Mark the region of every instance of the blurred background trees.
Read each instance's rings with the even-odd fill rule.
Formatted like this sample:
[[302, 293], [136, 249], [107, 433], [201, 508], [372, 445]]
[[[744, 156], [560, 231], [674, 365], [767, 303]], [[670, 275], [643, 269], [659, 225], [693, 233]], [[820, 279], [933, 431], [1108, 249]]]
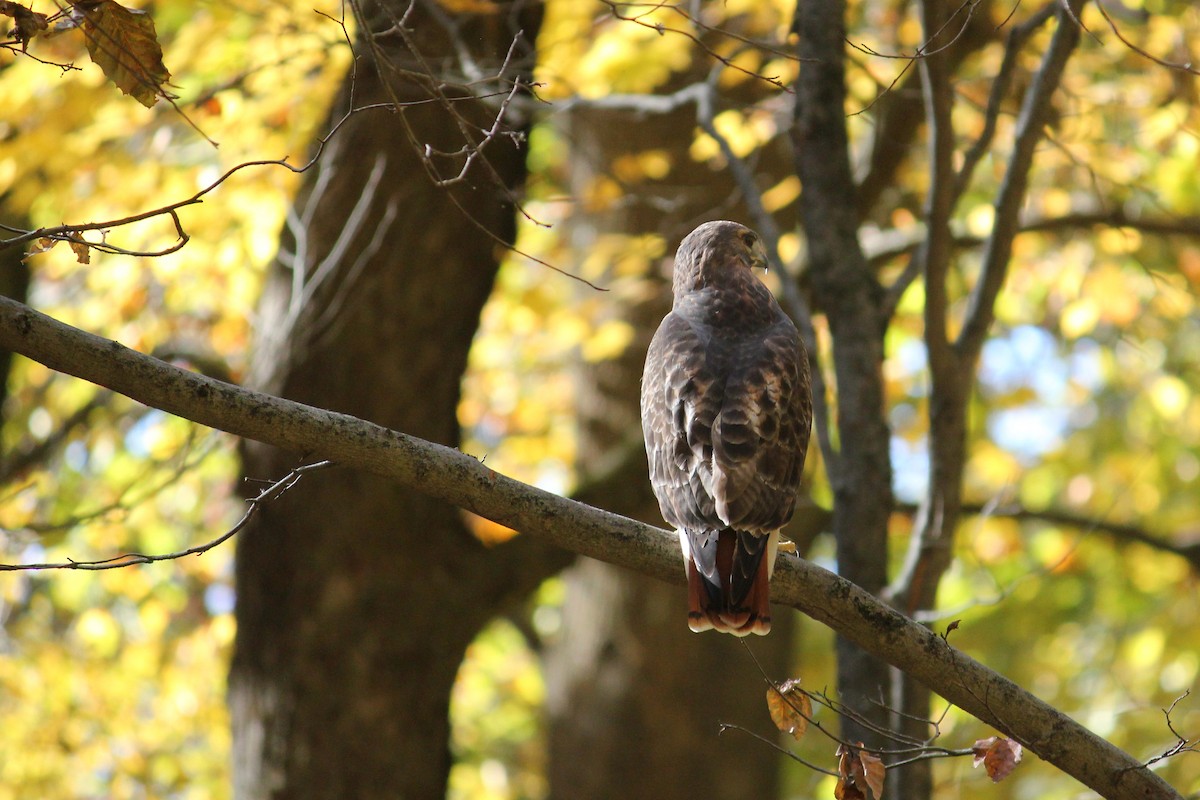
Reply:
[[[146, 110], [104, 83], [77, 33], [29, 43], [37, 58], [83, 67], [67, 74], [11, 51], [0, 54], [0, 223], [18, 229], [125, 217], [187, 198], [241, 162], [302, 155], [353, 107], [406, 104], [349, 116], [303, 176], [275, 166], [241, 171], [180, 216], [192, 239], [178, 252], [152, 259], [93, 252], [86, 265], [64, 244], [19, 261], [23, 247], [2, 250], [5, 294], [28, 293], [32, 305], [80, 327], [222, 376], [461, 447], [500, 471], [653, 522], [634, 402], [644, 344], [667, 299], [663, 260], [699, 220], [738, 218], [775, 237], [782, 268], [768, 275], [794, 311], [806, 303], [830, 391], [827, 440], [805, 470], [810, 496], [791, 533], [811, 559], [845, 568], [856, 535], [872, 535], [864, 585], [911, 600], [902, 569], [914, 530], [929, 530], [928, 498], [943, 497], [930, 369], [930, 265], [948, 338], [958, 336], [985, 265], [1025, 100], [1055, 33], [1057, 4], [802, 2], [800, 19], [844, 20], [847, 30], [794, 28], [795, 3], [656, 4], [443, 2], [405, 3], [365, 3], [361, 27], [338, 5], [179, 3], [151, 9], [184, 114], [221, 148], [213, 148], [166, 102]], [[230, 547], [178, 562], [98, 574], [20, 572], [0, 576], [0, 796], [214, 797], [292, 792], [464, 797], [685, 796], [696, 781], [718, 796], [833, 796], [833, 779], [791, 762], [723, 721], [772, 737], [758, 666], [732, 638], [687, 634], [681, 591], [587, 561], [554, 578], [568, 557], [457, 511], [347, 472], [313, 475], [239, 539], [236, 575]], [[958, 619], [952, 642], [1144, 760], [1176, 742], [1160, 711], [1195, 686], [1200, 665], [1193, 594], [1200, 532], [1200, 348], [1196, 77], [1193, 53], [1200, 15], [1189, 3], [1086, 4], [1076, 12], [1084, 33], [1048, 103], [990, 334], [958, 399], [966, 424], [961, 517], [939, 544], [953, 554], [931, 603], [905, 607], [940, 629]], [[241, 515], [241, 493], [301, 462], [172, 418], [17, 358], [9, 368], [3, 414], [3, 561], [13, 564], [175, 549], [212, 537]], [[788, 615], [751, 650], [772, 679], [801, 674], [808, 689], [838, 686], [832, 635], [811, 621]], [[836, 149], [797, 152], [793, 116], [820, 110], [803, 82], [831, 68], [847, 92], [825, 124], [846, 129], [849, 185], [831, 199], [803, 164], [836, 160]], [[1033, 762], [996, 787], [958, 758], [933, 764], [934, 796], [1075, 797], [1078, 784]], [[850, 226], [857, 255], [821, 266], [812, 202]], [[157, 251], [176, 239], [169, 219], [112, 228], [106, 239], [132, 251]], [[933, 700], [943, 746], [964, 747], [992, 732]], [[867, 443], [890, 485], [847, 486], [843, 461]], [[849, 284], [859, 285], [878, 325], [824, 315]], [[1200, 789], [1200, 765], [1187, 753], [1157, 765], [1182, 793]], [[878, 345], [857, 373], [838, 373], [838, 336]], [[848, 377], [876, 374], [879, 400], [852, 408]], [[865, 692], [899, 708], [905, 696], [869, 665]], [[1175, 731], [1198, 736], [1200, 714], [1187, 696], [1171, 712]], [[810, 734], [796, 752], [832, 768], [832, 743]], [[848, 523], [847, 496], [869, 500], [873, 532]], [[466, 180], [437, 187], [477, 151]], [[845, 59], [796, 60], [821, 45]], [[845, 427], [854, 412], [875, 428]]]

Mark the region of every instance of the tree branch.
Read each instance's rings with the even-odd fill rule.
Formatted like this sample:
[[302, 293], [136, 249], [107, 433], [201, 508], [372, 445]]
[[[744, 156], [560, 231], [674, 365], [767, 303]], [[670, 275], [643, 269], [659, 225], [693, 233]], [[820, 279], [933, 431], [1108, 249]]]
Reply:
[[[672, 582], [682, 583], [676, 536], [665, 531], [537, 489], [497, 473], [471, 456], [363, 420], [252, 391], [184, 370], [54, 320], [14, 300], [0, 297], [0, 346], [58, 370], [111, 389], [146, 404], [234, 434], [376, 474], [558, 546]], [[1176, 798], [1180, 796], [1138, 761], [1001, 676], [948, 645], [941, 637], [895, 611], [849, 582], [809, 562], [785, 555], [778, 560], [772, 599], [801, 610], [878, 657], [911, 674], [951, 702], [999, 730], [1107, 798]]]
[[1057, 2], [1051, 0], [1023, 23], [1011, 29], [1006, 40], [1004, 57], [991, 88], [984, 116], [985, 122], [984, 127], [978, 138], [964, 154], [963, 163], [956, 178], [954, 194], [956, 200], [965, 192], [979, 163], [989, 150], [996, 130], [1002, 104], [1011, 87], [1018, 56], [1031, 35], [1053, 15]]
[[[1163, 534], [1156, 534], [1139, 525], [1108, 521], [1061, 509], [1030, 509], [1013, 504], [1003, 504], [993, 507], [988, 504], [977, 504], [970, 503], [962, 505], [964, 513], [987, 517], [1010, 519], [1018, 521], [1036, 521], [1054, 525], [1064, 525], [1088, 533], [1094, 531], [1107, 536], [1119, 544], [1141, 544], [1186, 560], [1194, 571], [1200, 574], [1200, 535], [1192, 534], [1190, 540], [1185, 542], [1173, 541]], [[907, 513], [916, 513], [916, 506], [906, 504], [899, 506], [896, 510]], [[1177, 538], [1188, 539], [1188, 532], [1180, 532]]]
[[0, 572], [16, 571], [69, 569], [91, 571], [103, 571], [184, 558], [193, 555], [200, 555], [221, 545], [243, 530], [263, 505], [276, 499], [294, 487], [305, 474], [332, 466], [331, 462], [321, 461], [296, 468], [249, 500], [249, 506], [238, 522], [226, 531], [210, 541], [175, 552], [154, 554], [138, 553], [127, 553], [102, 559], [83, 561], [69, 560], [65, 562], [21, 564], [0, 564]]
[[[882, 315], [883, 289], [867, 265], [858, 240], [859, 220], [845, 112], [845, 0], [802, 0], [796, 4], [794, 30], [799, 33], [798, 52], [805, 61], [798, 75], [792, 139], [797, 174], [802, 185], [799, 208], [807, 245], [814, 305], [826, 315], [832, 342], [832, 381], [835, 385], [839, 452], [825, 463], [834, 495], [834, 529], [839, 570], [869, 592], [878, 592], [887, 585], [887, 525], [892, 503], [892, 470], [882, 368], [886, 319]], [[836, 643], [839, 692], [844, 703], [877, 722], [886, 724], [888, 712], [873, 702], [881, 691], [890, 695], [891, 671], [878, 659], [870, 657], [843, 636]], [[875, 746], [873, 732], [845, 719], [844, 738]]]
[[1019, 214], [1024, 201], [1034, 154], [1051, 111], [1051, 100], [1059, 85], [1067, 62], [1080, 40], [1079, 11], [1087, 0], [1063, 0], [1057, 11], [1057, 28], [1019, 113], [1012, 155], [995, 203], [994, 225], [983, 255], [980, 279], [973, 292], [962, 330], [955, 343], [964, 364], [973, 367], [994, 316], [994, 304], [1006, 276], [1014, 239], [1019, 229]]

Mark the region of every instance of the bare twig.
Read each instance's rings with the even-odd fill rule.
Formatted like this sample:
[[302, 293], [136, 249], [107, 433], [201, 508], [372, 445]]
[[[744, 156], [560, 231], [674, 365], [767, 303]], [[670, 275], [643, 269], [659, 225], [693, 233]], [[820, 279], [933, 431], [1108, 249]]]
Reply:
[[255, 515], [264, 505], [277, 499], [297, 484], [306, 474], [333, 466], [331, 461], [320, 461], [295, 468], [285, 476], [264, 489], [256, 496], [247, 501], [249, 506], [239, 521], [220, 536], [205, 543], [179, 551], [159, 554], [127, 553], [98, 560], [16, 564], [0, 564], [0, 572], [14, 571], [71, 570], [100, 571], [178, 559], [193, 555], [203, 554], [219, 546], [243, 530]]
[[32, 469], [45, 463], [71, 436], [76, 430], [86, 422], [93, 412], [107, 404], [112, 397], [112, 393], [107, 391], [98, 391], [85, 403], [65, 418], [56, 429], [43, 439], [14, 453], [0, 461], [0, 485], [5, 485], [19, 478]]
[[1168, 729], [1176, 738], [1176, 742], [1169, 747], [1162, 753], [1144, 762], [1141, 766], [1147, 768], [1156, 763], [1184, 752], [1200, 752], [1200, 739], [1190, 739], [1180, 734], [1174, 726], [1171, 715], [1180, 701], [1190, 696], [1191, 690], [1189, 689], [1175, 699], [1168, 708], [1162, 709], [1165, 719], [1165, 723]]
[[[926, 30], [927, 40], [914, 50], [913, 54], [886, 54], [878, 52], [862, 44], [857, 44], [845, 38], [846, 45], [869, 56], [890, 59], [903, 60], [907, 62], [886, 88], [880, 92], [864, 107], [854, 112], [851, 116], [859, 115], [869, 110], [885, 96], [890, 93], [913, 65], [921, 60], [940, 53], [950, 47], [966, 34], [969, 27], [976, 8], [983, 0], [966, 0], [931, 34]], [[966, 10], [966, 14], [959, 29], [950, 40], [931, 49], [930, 44], [941, 35], [955, 18]]]
[[[19, 231], [5, 225], [0, 228], [19, 234], [11, 238], [0, 240], [0, 251], [43, 239], [54, 241], [72, 241], [111, 252], [136, 255], [159, 255], [176, 251], [187, 242], [187, 235], [183, 229], [177, 213], [180, 209], [202, 202], [204, 197], [218, 188], [236, 173], [253, 167], [278, 166], [298, 174], [305, 172], [317, 161], [328, 142], [353, 114], [373, 108], [387, 108], [386, 104], [367, 108], [351, 109], [331, 127], [330, 131], [318, 140], [313, 156], [305, 164], [297, 165], [289, 163], [288, 158], [246, 161], [231, 168], [199, 191], [187, 198], [155, 209], [119, 218], [96, 222], [44, 227], [29, 231]], [[82, 234], [89, 231], [103, 232], [163, 216], [171, 217], [180, 240], [170, 247], [163, 250], [150, 253], [140, 253], [101, 243], [84, 240]]]
[[837, 772], [810, 762], [788, 749], [781, 746], [775, 741], [740, 725], [729, 723], [719, 723], [719, 732], [723, 733], [728, 730], [735, 730], [750, 736], [790, 759], [816, 772], [831, 776], [838, 777]]
[[[890, 54], [880, 52], [863, 44], [857, 44], [846, 38], [846, 44], [868, 56], [913, 62], [941, 53], [955, 44], [964, 34], [977, 7], [983, 0], [966, 0], [934, 30], [926, 30], [926, 41], [914, 50], [913, 54], [903, 53]], [[959, 29], [950, 40], [931, 48], [932, 42], [940, 37], [954, 19], [965, 11], [966, 15]]]
[[792, 89], [776, 76], [768, 76], [748, 69], [738, 64], [731, 58], [720, 54], [692, 32], [679, 28], [672, 27], [659, 22], [650, 22], [641, 18], [654, 11], [665, 9], [675, 12], [689, 22], [706, 31], [739, 40], [756, 48], [793, 61], [802, 61], [796, 55], [780, 47], [758, 43], [718, 28], [704, 25], [682, 8], [673, 4], [657, 2], [644, 5], [645, 11], [640, 14], [632, 15], [623, 14], [620, 10], [621, 6], [635, 6], [638, 4], [618, 3], [611, 0], [602, 0], [615, 18], [636, 24], [654, 31], [661, 35], [672, 34], [683, 36], [691, 41], [709, 56], [724, 66], [770, 85], [787, 93], [792, 93]]
[[1054, 15], [1059, 0], [1050, 0], [1027, 20], [1011, 29], [1005, 43], [1005, 52], [999, 69], [992, 83], [984, 115], [984, 127], [977, 139], [965, 153], [954, 187], [954, 196], [956, 200], [962, 196], [968, 186], [979, 163], [989, 150], [995, 134], [1002, 104], [1011, 87], [1018, 57], [1022, 48], [1033, 33]]
[[1039, 69], [1027, 93], [1018, 118], [1012, 155], [996, 200], [993, 230], [984, 251], [980, 278], [972, 294], [963, 327], [954, 345], [964, 364], [974, 364], [993, 319], [995, 300], [1004, 282], [1011, 256], [1013, 240], [1017, 232], [1020, 210], [1024, 201], [1035, 150], [1051, 110], [1051, 99], [1058, 87], [1067, 61], [1077, 46], [1081, 30], [1072, 20], [1078, 16], [1078, 9], [1087, 0], [1064, 0], [1058, 9], [1058, 25]]
[[1114, 34], [1126, 47], [1147, 59], [1161, 66], [1193, 75], [1200, 76], [1200, 70], [1190, 62], [1174, 62], [1163, 59], [1151, 53], [1129, 40], [1121, 31], [1106, 9], [1104, 2], [1100, 2], [1095, 5]]

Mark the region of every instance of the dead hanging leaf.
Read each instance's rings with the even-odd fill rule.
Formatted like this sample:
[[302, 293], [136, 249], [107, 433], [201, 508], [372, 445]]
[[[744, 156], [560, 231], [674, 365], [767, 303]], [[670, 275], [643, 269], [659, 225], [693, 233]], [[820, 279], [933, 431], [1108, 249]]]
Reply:
[[800, 679], [790, 679], [778, 687], [771, 686], [767, 691], [767, 707], [772, 720], [779, 730], [790, 735], [798, 741], [804, 736], [808, 726], [808, 720], [812, 715], [811, 701], [807, 695], [798, 689]]
[[873, 795], [877, 800], [883, 796], [883, 790], [886, 773], [886, 767], [880, 758], [870, 753], [859, 750], [858, 759], [863, 771], [864, 778]]
[[78, 263], [83, 264], [90, 264], [90, 247], [86, 242], [71, 240], [69, 244], [77, 259]]
[[48, 237], [41, 237], [33, 242], [27, 251], [27, 255], [36, 255], [48, 251], [56, 244], [58, 240]]
[[862, 789], [852, 782], [848, 782], [846, 778], [840, 778], [835, 787], [835, 800], [868, 800]]
[[835, 789], [835, 800], [880, 800], [883, 795], [886, 767], [880, 758], [862, 749], [860, 742], [858, 747], [839, 746], [836, 754], [839, 758], [839, 779]]
[[16, 40], [20, 41], [22, 52], [25, 52], [28, 42], [33, 38], [48, 28], [48, 18], [46, 14], [36, 12], [18, 3], [5, 1], [0, 3], [0, 15], [12, 17], [15, 23], [13, 35]]
[[986, 772], [993, 782], [999, 782], [1009, 775], [1020, 761], [1023, 755], [1023, 750], [1021, 745], [1011, 739], [1000, 737], [990, 737], [975, 742], [972, 748], [974, 755], [973, 767], [977, 767], [982, 763], [985, 767]]
[[84, 16], [82, 27], [86, 36], [86, 45], [91, 58], [117, 87], [147, 107], [151, 107], [161, 97], [174, 97], [163, 88], [171, 76], [163, 63], [161, 46], [158, 42], [152, 17], [144, 11], [129, 9], [112, 0], [100, 0], [96, 2], [79, 3], [76, 7], [82, 10]]

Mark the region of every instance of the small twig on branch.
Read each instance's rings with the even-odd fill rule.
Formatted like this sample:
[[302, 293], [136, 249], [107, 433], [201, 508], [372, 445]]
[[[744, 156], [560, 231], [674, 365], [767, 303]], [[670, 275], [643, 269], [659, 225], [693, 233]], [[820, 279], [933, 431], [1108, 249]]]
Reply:
[[[319, 139], [313, 155], [306, 163], [299, 165], [289, 163], [288, 156], [278, 159], [245, 161], [232, 167], [199, 191], [187, 198], [152, 210], [120, 218], [96, 222], [45, 227], [24, 232], [1, 224], [0, 229], [19, 234], [11, 238], [0, 240], [0, 251], [43, 239], [74, 242], [110, 252], [133, 255], [160, 255], [176, 251], [186, 244], [187, 237], [177, 213], [180, 209], [203, 202], [204, 197], [215, 190], [238, 172], [252, 167], [279, 166], [297, 174], [303, 174], [315, 164], [329, 141], [349, 118], [360, 111], [376, 108], [389, 108], [387, 104], [357, 109], [351, 109], [331, 127], [330, 131]], [[110, 244], [93, 242], [82, 239], [82, 233], [90, 231], [106, 232], [112, 229], [155, 218], [168, 215], [175, 224], [177, 233], [181, 241], [162, 251], [143, 253], [122, 249]]]
[[[982, 0], [965, 0], [945, 21], [939, 28], [931, 33], [925, 43], [915, 49], [912, 54], [904, 53], [887, 54], [879, 52], [863, 44], [854, 43], [848, 39], [844, 40], [851, 47], [868, 56], [913, 62], [939, 54], [950, 47], [962, 37], [966, 31], [977, 6], [981, 4]], [[943, 44], [931, 49], [927, 49], [932, 41], [940, 36], [954, 19], [965, 10], [967, 13], [959, 29], [951, 39]]]
[[1050, 113], [1052, 98], [1059, 86], [1066, 64], [1079, 42], [1080, 30], [1072, 20], [1087, 0], [1063, 0], [1058, 9], [1058, 24], [1032, 83], [1027, 92], [1018, 117], [1012, 153], [995, 202], [994, 224], [983, 253], [980, 277], [972, 293], [962, 328], [953, 345], [965, 366], [975, 363], [995, 314], [995, 301], [1007, 275], [1014, 239], [1018, 231], [1020, 210], [1025, 200], [1029, 177], [1037, 145], [1042, 139], [1046, 121]]
[[[411, 3], [401, 16], [397, 16], [394, 9], [385, 5], [383, 9], [388, 15], [391, 24], [386, 31], [369, 34], [363, 37], [380, 77], [391, 74], [401, 77], [428, 93], [429, 97], [413, 102], [401, 101], [393, 81], [382, 80], [383, 89], [397, 115], [402, 132], [418, 157], [430, 182], [448, 188], [466, 177], [468, 164], [450, 179], [441, 174], [432, 160], [436, 153], [422, 141], [403, 112], [406, 106], [431, 102], [441, 104], [464, 137], [464, 146], [452, 155], [462, 155], [472, 163], [478, 162], [504, 197], [526, 220], [540, 227], [548, 226], [530, 214], [512, 188], [507, 185], [482, 151], [483, 145], [501, 135], [518, 136], [520, 132], [504, 130], [506, 112], [521, 89], [530, 90], [536, 85], [520, 77], [506, 78], [506, 74], [514, 69], [519, 44], [524, 41], [522, 30], [517, 32], [494, 76], [482, 81], [453, 82], [439, 79], [433, 67], [422, 54], [407, 18], [416, 11], [416, 3]], [[447, 197], [472, 227], [504, 249], [599, 291], [607, 289], [518, 248], [512, 242], [506, 241], [468, 212], [454, 192], [447, 192]], [[481, 128], [463, 116], [454, 105], [464, 101], [478, 101], [497, 96], [504, 97], [488, 128]], [[422, 71], [406, 70], [391, 59], [379, 43], [380, 38], [393, 34], [400, 37], [406, 49]], [[480, 83], [506, 84], [510, 87], [501, 92], [480, 93], [473, 88]], [[358, 0], [349, 0], [350, 5], [358, 19], [367, 19]], [[450, 88], [465, 90], [462, 97], [448, 94]], [[473, 58], [463, 68], [475, 71]], [[477, 140], [476, 131], [487, 137], [484, 141]]]
[[1174, 62], [1163, 59], [1149, 52], [1128, 39], [1121, 31], [1106, 9], [1104, 1], [1095, 4], [1101, 15], [1105, 20], [1114, 34], [1126, 47], [1147, 59], [1161, 66], [1193, 75], [1200, 76], [1200, 70], [1189, 62]]
[[788, 749], [781, 746], [775, 741], [737, 724], [727, 723], [719, 723], [718, 729], [720, 733], [730, 730], [735, 730], [750, 736], [792, 760], [816, 772], [835, 777], [839, 776], [837, 772], [810, 762]]
[[99, 571], [124, 568], [129, 566], [181, 559], [187, 556], [203, 554], [226, 542], [246, 527], [262, 506], [277, 499], [297, 484], [304, 475], [333, 466], [333, 462], [326, 460], [305, 465], [294, 469], [285, 476], [264, 489], [256, 496], [247, 501], [249, 506], [239, 521], [223, 534], [208, 542], [179, 551], [160, 554], [128, 553], [99, 560], [19, 564], [0, 564], [0, 572], [16, 571], [71, 570]]
[[1156, 763], [1184, 752], [1200, 752], [1200, 739], [1189, 739], [1180, 734], [1174, 726], [1171, 716], [1179, 702], [1191, 695], [1190, 688], [1175, 699], [1168, 708], [1162, 709], [1168, 730], [1175, 736], [1177, 741], [1162, 753], [1144, 762], [1141, 766], [1147, 768]]
[[113, 394], [105, 389], [97, 392], [85, 403], [66, 417], [56, 429], [43, 439], [12, 453], [0, 461], [0, 485], [6, 485], [46, 462], [51, 454], [59, 450], [78, 428], [86, 422], [93, 412], [109, 403]]
[[999, 70], [993, 80], [984, 114], [984, 127], [980, 134], [965, 153], [962, 164], [956, 176], [953, 195], [956, 203], [965, 192], [979, 163], [989, 150], [996, 131], [1002, 105], [1011, 87], [1018, 58], [1023, 47], [1034, 32], [1053, 16], [1058, 0], [1051, 0], [1028, 19], [1010, 30], [1005, 45], [1005, 51]]
[[620, 12], [620, 5], [634, 5], [625, 3], [619, 4], [611, 0], [602, 0], [616, 19], [632, 23], [654, 31], [660, 35], [673, 34], [683, 36], [691, 41], [706, 54], [724, 66], [790, 94], [794, 91], [776, 76], [768, 76], [748, 69], [736, 63], [733, 58], [723, 56], [690, 31], [672, 27], [659, 22], [650, 22], [641, 18], [648, 14], [660, 10], [667, 10], [677, 13], [690, 23], [707, 32], [717, 34], [738, 40], [759, 50], [793, 61], [803, 61], [783, 48], [752, 41], [745, 37], [717, 28], [705, 25], [679, 6], [658, 2], [645, 4], [646, 11], [636, 15], [627, 15]]
[[[914, 54], [886, 54], [878, 52], [864, 45], [855, 43], [846, 38], [845, 43], [854, 49], [869, 56], [891, 59], [903, 60], [907, 62], [887, 86], [862, 108], [854, 112], [849, 116], [857, 116], [871, 109], [886, 95], [891, 93], [910, 68], [919, 61], [944, 51], [965, 35], [970, 26], [971, 20], [976, 8], [983, 0], [965, 0], [928, 39], [925, 43], [915, 49]], [[926, 49], [933, 40], [938, 37], [955, 18], [965, 10], [967, 12], [961, 26], [950, 41], [934, 49]]]

